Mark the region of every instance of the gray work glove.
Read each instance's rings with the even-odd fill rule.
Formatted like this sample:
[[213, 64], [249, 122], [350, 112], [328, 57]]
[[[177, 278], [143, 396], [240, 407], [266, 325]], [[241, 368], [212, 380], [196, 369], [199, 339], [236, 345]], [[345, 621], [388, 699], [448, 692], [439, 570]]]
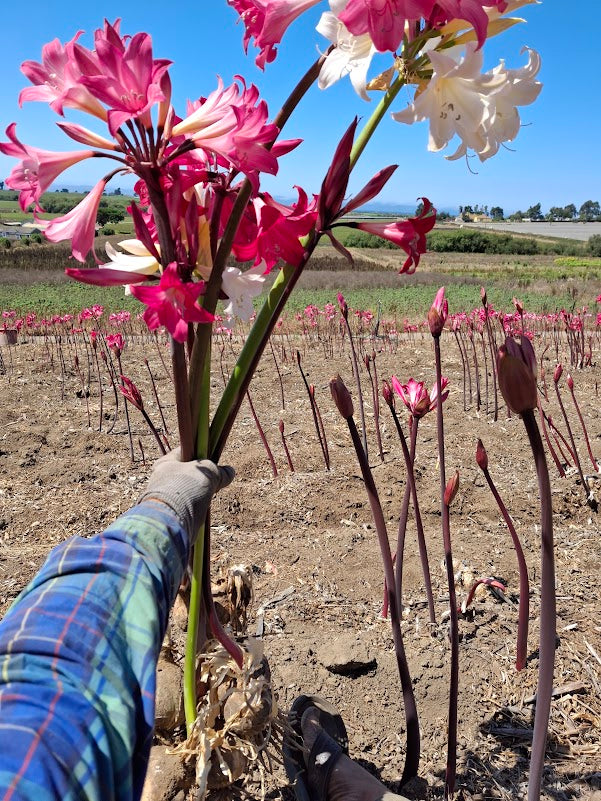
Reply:
[[180, 449], [178, 448], [159, 458], [155, 464], [146, 489], [138, 499], [138, 503], [148, 499], [157, 499], [168, 505], [182, 521], [193, 543], [206, 516], [213, 495], [222, 488], [229, 485], [233, 480], [235, 473], [232, 467], [221, 467], [208, 460], [180, 462]]

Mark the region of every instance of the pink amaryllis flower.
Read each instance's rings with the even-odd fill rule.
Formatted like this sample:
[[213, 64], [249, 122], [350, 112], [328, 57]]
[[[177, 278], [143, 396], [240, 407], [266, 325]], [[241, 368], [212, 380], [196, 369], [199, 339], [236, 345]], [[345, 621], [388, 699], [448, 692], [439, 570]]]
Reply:
[[245, 26], [245, 33], [243, 39], [243, 45], [246, 53], [251, 39], [254, 39], [254, 45], [261, 50], [255, 61], [260, 68], [264, 69], [265, 64], [273, 61], [277, 54], [276, 46], [280, 42], [288, 26], [305, 11], [322, 0], [228, 0], [228, 4], [236, 10]]
[[[298, 186], [299, 199], [293, 207], [288, 207], [275, 201], [268, 193], [262, 193], [261, 197], [255, 199], [239, 229], [233, 249], [237, 260], [242, 261], [254, 259], [254, 265], [265, 262], [265, 273], [270, 272], [280, 259], [294, 266], [299, 266], [304, 254], [304, 247], [299, 239], [308, 234], [313, 228], [317, 214], [304, 191]], [[223, 212], [227, 214], [225, 203]]]
[[26, 61], [21, 65], [21, 70], [33, 85], [22, 90], [19, 96], [19, 105], [26, 101], [37, 101], [48, 102], [53, 110], [62, 116], [64, 106], [84, 111], [106, 121], [106, 111], [99, 101], [93, 97], [89, 91], [79, 83], [80, 73], [76, 65], [73, 53], [73, 47], [82, 32], [80, 30], [64, 47], [57, 38], [43, 46], [42, 53], [42, 62]]
[[13, 189], [19, 191], [19, 202], [21, 209], [25, 211], [32, 203], [36, 203], [36, 209], [40, 209], [38, 202], [41, 196], [61, 173], [73, 165], [95, 155], [93, 150], [69, 152], [52, 152], [29, 146], [21, 143], [16, 134], [16, 123], [11, 123], [5, 131], [10, 142], [0, 142], [0, 153], [20, 159], [19, 163], [14, 167], [6, 181], [7, 185]]
[[187, 116], [172, 127], [172, 136], [177, 137], [184, 135], [193, 141], [197, 151], [191, 156], [187, 154], [187, 158], [202, 158], [202, 151], [208, 151], [218, 157], [218, 163], [228, 168], [232, 166], [246, 174], [251, 179], [255, 192], [258, 188], [258, 172], [277, 173], [278, 168], [277, 157], [298, 144], [298, 140], [286, 143], [275, 149], [268, 149], [280, 131], [273, 123], [268, 122], [268, 111], [266, 103], [260, 100], [257, 87], [253, 85], [247, 87], [241, 78], [242, 89], [235, 83], [224, 89], [220, 79], [217, 89], [206, 98], [188, 104]]
[[399, 273], [413, 274], [418, 266], [421, 254], [426, 253], [426, 235], [434, 227], [436, 220], [436, 210], [427, 198], [422, 198], [423, 208], [418, 216], [393, 223], [359, 222], [350, 224], [350, 227], [354, 227], [388, 240], [402, 248], [408, 255]]
[[105, 27], [95, 32], [95, 48], [92, 52], [78, 43], [73, 44], [73, 52], [80, 75], [79, 81], [95, 98], [108, 106], [108, 126], [113, 137], [121, 125], [128, 120], [136, 118], [148, 127], [151, 127], [150, 109], [154, 104], [169, 100], [170, 88], [167, 71], [172, 62], [167, 59], [153, 59], [151, 37], [146, 33], [137, 33], [132, 38], [120, 36], [118, 20], [113, 26], [105, 21]]
[[45, 236], [49, 241], [56, 242], [70, 239], [72, 244], [72, 254], [78, 261], [85, 262], [87, 254], [93, 249], [96, 219], [99, 204], [106, 186], [106, 180], [102, 179], [96, 185], [77, 206], [65, 215], [47, 222], [38, 220], [37, 224], [43, 227]]
[[[424, 382], [419, 382], [412, 378], [404, 385], [400, 383], [396, 376], [392, 376], [390, 381], [395, 392], [401, 399], [414, 418], [420, 418], [436, 407], [438, 394], [436, 383], [429, 393]], [[444, 403], [449, 393], [446, 388], [449, 382], [448, 378], [442, 377], [441, 381], [442, 397]]]
[[149, 330], [154, 330], [162, 326], [166, 328], [175, 340], [182, 343], [186, 341], [188, 333], [188, 323], [206, 323], [214, 321], [213, 315], [200, 307], [197, 302], [205, 287], [204, 282], [183, 282], [179, 277], [177, 264], [173, 261], [165, 269], [158, 285], [154, 286], [131, 286], [131, 294], [147, 306], [143, 316]]
[[488, 16], [483, 7], [494, 7], [503, 12], [507, 6], [506, 0], [348, 0], [345, 8], [339, 15], [340, 20], [353, 35], [369, 34], [377, 50], [384, 52], [397, 50], [401, 44], [407, 24], [414, 27], [422, 21], [430, 28], [437, 28], [455, 19], [465, 20], [473, 26], [477, 36], [479, 48], [487, 37]]

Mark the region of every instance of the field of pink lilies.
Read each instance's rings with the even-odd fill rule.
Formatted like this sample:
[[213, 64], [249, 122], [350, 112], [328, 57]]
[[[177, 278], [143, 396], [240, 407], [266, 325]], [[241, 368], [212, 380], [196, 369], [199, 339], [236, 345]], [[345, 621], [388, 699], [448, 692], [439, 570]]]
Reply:
[[[349, 728], [352, 755], [398, 788], [406, 755], [406, 721], [385, 597], [383, 569], [378, 544], [383, 520], [393, 555], [402, 527], [402, 618], [399, 623], [421, 734], [420, 778], [405, 784], [402, 793], [417, 800], [443, 797], [451, 652], [449, 601], [440, 500], [433, 341], [427, 322], [401, 323], [350, 307], [334, 295], [331, 303], [283, 317], [276, 326], [221, 459], [237, 469], [237, 481], [215, 499], [212, 517], [212, 579], [235, 564], [244, 564], [254, 586], [245, 628], [262, 639], [280, 709], [285, 710], [300, 692], [321, 693], [339, 708]], [[504, 314], [486, 306], [450, 315], [440, 338], [447, 477], [452, 477], [446, 496], [458, 619], [457, 789], [464, 799], [522, 798], [528, 776], [538, 676], [541, 599], [541, 532], [537, 476], [522, 419], [508, 411], [499, 389], [493, 356], [508, 334], [524, 334], [538, 355], [538, 418], [549, 465], [555, 545], [557, 632], [553, 688], [542, 792], [553, 799], [597, 798], [601, 787], [601, 593], [598, 580], [601, 423], [598, 394], [601, 322], [595, 310], [549, 315], [531, 314], [518, 303]], [[130, 312], [108, 314], [94, 306], [76, 315], [18, 315], [4, 309], [0, 369], [0, 609], [2, 613], [39, 567], [51, 547], [70, 536], [98, 532], [134, 502], [145, 483], [151, 463], [178, 436], [166, 338], [150, 332]], [[183, 718], [177, 704], [186, 616], [184, 592], [174, 611], [159, 706], [154, 760], [164, 758], [164, 745], [184, 739]], [[211, 383], [217, 391], [226, 383], [249, 329], [240, 324], [232, 330], [214, 325]], [[267, 759], [264, 766], [245, 764], [241, 781], [251, 798], [293, 799], [282, 769]], [[339, 372], [352, 396], [357, 433], [367, 451], [369, 479], [358, 464], [347, 423], [335, 407], [328, 383]], [[404, 504], [410, 488], [395, 416], [414, 449], [415, 496]], [[178, 767], [152, 797], [173, 799], [191, 780]], [[374, 479], [382, 521], [375, 520], [366, 489]], [[516, 540], [523, 551], [522, 567], [516, 557]], [[233, 798], [231, 786], [220, 797]]]

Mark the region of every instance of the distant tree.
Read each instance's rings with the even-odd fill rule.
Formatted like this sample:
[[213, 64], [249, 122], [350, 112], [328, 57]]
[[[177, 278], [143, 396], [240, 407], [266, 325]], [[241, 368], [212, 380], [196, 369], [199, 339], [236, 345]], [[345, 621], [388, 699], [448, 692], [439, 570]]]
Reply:
[[470, 205], [465, 205], [463, 208], [463, 213], [466, 214], [473, 214], [474, 212], [474, 210], [472, 206]]
[[459, 215], [462, 215], [463, 211], [463, 207], [464, 208], [461, 204], [459, 207]]
[[587, 244], [588, 250], [591, 255], [595, 257], [601, 257], [601, 235], [597, 234], [590, 237]]
[[584, 221], [593, 221], [601, 217], [601, 208], [598, 201], [586, 200], [581, 206], [579, 210], [579, 218]]
[[495, 206], [490, 209], [490, 215], [493, 220], [504, 220], [504, 212], [502, 208], [498, 206]]
[[4, 181], [0, 181], [0, 190], [4, 191], [4, 185], [5, 185]]
[[567, 205], [564, 209], [564, 216], [569, 219], [574, 219], [577, 215], [577, 207], [572, 203]]
[[437, 214], [437, 222], [443, 222], [452, 219], [452, 215], [444, 211], [438, 211]]
[[528, 208], [524, 215], [532, 221], [539, 221], [544, 219], [541, 210], [541, 204], [540, 202]]
[[67, 193], [70, 191], [66, 188], [62, 188], [60, 191], [63, 193]]
[[522, 221], [525, 215], [522, 211], [519, 210], [509, 216], [509, 220], [512, 221]]
[[121, 196], [122, 194], [120, 187], [117, 187], [112, 194], [115, 196]]
[[566, 215], [566, 209], [563, 207], [551, 207], [548, 214], [546, 215], [546, 219], [550, 221], [555, 221], [564, 219]]
[[124, 219], [125, 214], [123, 210], [113, 207], [109, 207], [105, 208], [98, 208], [97, 219], [98, 224], [104, 227], [109, 223], [117, 223]]

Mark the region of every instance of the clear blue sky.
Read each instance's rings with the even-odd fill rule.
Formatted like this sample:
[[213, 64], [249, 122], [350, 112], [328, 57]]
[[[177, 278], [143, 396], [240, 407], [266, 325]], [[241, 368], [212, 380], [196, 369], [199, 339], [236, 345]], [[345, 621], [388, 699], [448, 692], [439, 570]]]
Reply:
[[[546, 0], [543, 4], [524, 7], [519, 14], [529, 20], [485, 44], [486, 68], [493, 67], [502, 56], [510, 68], [524, 65], [523, 44], [540, 51], [544, 63], [539, 78], [545, 84], [536, 104], [521, 109], [523, 128], [513, 144], [515, 152], [502, 151], [484, 164], [472, 158], [473, 175], [463, 160], [448, 163], [442, 155], [427, 152], [427, 123], [408, 126], [385, 119], [355, 172], [351, 189], [359, 186], [379, 168], [395, 162], [400, 166], [379, 199], [406, 204], [425, 194], [440, 208], [475, 203], [503, 206], [506, 213], [541, 201], [543, 209], [573, 202], [578, 206], [587, 199], [601, 200], [600, 112], [598, 87], [597, 32], [590, 15], [592, 0], [573, 0], [568, 8], [556, 0]], [[255, 50], [245, 57], [241, 45], [243, 29], [224, 0], [160, 0], [104, 0], [93, 4], [64, 0], [59, 3], [31, 0], [27, 7], [27, 23], [6, 24], [2, 41], [2, 79], [0, 83], [0, 124], [2, 131], [15, 120], [20, 138], [29, 144], [52, 150], [71, 150], [73, 144], [53, 125], [57, 117], [42, 103], [29, 103], [19, 110], [17, 103], [18, 91], [28, 83], [18, 68], [25, 59], [40, 60], [42, 44], [56, 37], [67, 42], [79, 28], [87, 31], [82, 43], [91, 46], [91, 33], [106, 18], [122, 17], [122, 33], [149, 32], [153, 38], [155, 56], [173, 60], [171, 71], [176, 109], [182, 113], [185, 100], [210, 93], [219, 74], [227, 84], [237, 72], [258, 85], [273, 117], [292, 86], [326, 43], [314, 29], [322, 11], [329, 7], [325, 1], [296, 21], [286, 34], [277, 59], [262, 72], [254, 66]], [[303, 146], [282, 160], [278, 177], [265, 179], [262, 187], [281, 196], [293, 196], [292, 186], [298, 182], [308, 191], [317, 191], [338, 139], [354, 115], [367, 117], [371, 107], [356, 96], [347, 79], [324, 92], [314, 86], [285, 131], [287, 136], [304, 138]], [[93, 159], [65, 173], [64, 184], [93, 184], [104, 172], [102, 163]], [[7, 177], [14, 161], [0, 155], [0, 177]], [[399, 96], [396, 108], [404, 107], [409, 95]], [[68, 110], [67, 118], [80, 120]], [[81, 122], [94, 125], [91, 117]]]

